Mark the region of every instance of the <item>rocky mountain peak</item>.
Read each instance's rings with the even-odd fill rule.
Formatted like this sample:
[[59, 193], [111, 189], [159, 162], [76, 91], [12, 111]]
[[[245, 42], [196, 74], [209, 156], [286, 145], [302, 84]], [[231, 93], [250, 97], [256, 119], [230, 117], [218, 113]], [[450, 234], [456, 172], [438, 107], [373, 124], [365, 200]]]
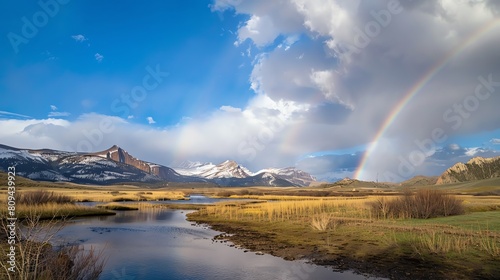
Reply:
[[455, 183], [475, 180], [490, 179], [488, 178], [500, 177], [500, 157], [486, 158], [480, 157], [476, 157], [471, 159], [465, 164], [460, 162], [454, 165], [450, 168], [445, 171], [438, 179], [436, 183], [437, 185]]

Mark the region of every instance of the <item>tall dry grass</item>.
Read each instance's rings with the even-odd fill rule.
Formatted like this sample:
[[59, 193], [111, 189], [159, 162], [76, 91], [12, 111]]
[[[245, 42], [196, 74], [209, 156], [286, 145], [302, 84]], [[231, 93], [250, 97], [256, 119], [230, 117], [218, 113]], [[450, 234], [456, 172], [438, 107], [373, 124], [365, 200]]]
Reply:
[[127, 190], [121, 190], [119, 191], [115, 190], [111, 191], [101, 190], [64, 190], [66, 191], [61, 191], [61, 193], [71, 197], [75, 201], [80, 201], [78, 202], [87, 201], [103, 202], [124, 201], [147, 201], [170, 200], [181, 200], [185, 199], [185, 193], [181, 191], [169, 191], [149, 190], [145, 191]]
[[38, 191], [18, 192], [16, 193], [15, 198], [17, 204], [21, 204], [30, 206], [37, 205], [41, 205], [50, 203], [59, 204], [64, 204], [71, 203], [72, 201], [71, 197], [64, 195], [46, 191], [44, 190], [36, 190]]
[[[80, 205], [75, 204], [69, 196], [47, 191], [41, 190], [39, 191], [34, 191], [20, 192], [16, 193], [16, 214], [18, 219], [28, 219], [34, 215], [38, 216], [42, 219], [47, 219], [58, 218], [62, 219], [70, 217], [96, 215], [108, 214], [110, 213], [102, 209]], [[7, 207], [3, 208], [0, 208], [0, 216], [5, 216], [7, 212]], [[0, 200], [0, 203], [5, 203], [5, 200]]]
[[250, 220], [274, 222], [278, 221], [309, 220], [316, 215], [327, 214], [332, 214], [339, 217], [364, 218], [368, 219], [372, 216], [370, 211], [365, 202], [372, 198], [359, 198], [355, 199], [349, 198], [337, 198], [335, 199], [320, 199], [265, 202], [248, 204], [230, 203], [224, 203], [206, 207], [203, 211], [207, 215], [215, 217], [233, 220], [235, 219], [239, 220], [246, 219]]
[[489, 231], [486, 231], [486, 234], [481, 235], [478, 243], [481, 249], [489, 254], [490, 256], [495, 257], [500, 257], [500, 238], [496, 235], [491, 236]]

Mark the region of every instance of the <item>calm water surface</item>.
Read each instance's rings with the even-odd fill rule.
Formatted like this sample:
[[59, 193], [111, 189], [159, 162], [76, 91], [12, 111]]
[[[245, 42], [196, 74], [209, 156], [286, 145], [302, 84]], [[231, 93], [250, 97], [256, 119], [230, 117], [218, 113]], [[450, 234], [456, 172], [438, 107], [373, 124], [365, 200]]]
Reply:
[[162, 209], [144, 209], [146, 210], [117, 212], [116, 216], [84, 218], [74, 220], [60, 232], [60, 238], [67, 242], [82, 244], [86, 247], [92, 246], [99, 249], [105, 248], [105, 254], [108, 259], [101, 279], [213, 279], [221, 280], [250, 279], [254, 280], [287, 279], [368, 279], [350, 272], [334, 272], [328, 268], [313, 265], [300, 261], [288, 261], [268, 255], [259, 255], [229, 246], [230, 243], [213, 242], [212, 238], [221, 232], [214, 231], [205, 227], [195, 225], [185, 220], [187, 211]]

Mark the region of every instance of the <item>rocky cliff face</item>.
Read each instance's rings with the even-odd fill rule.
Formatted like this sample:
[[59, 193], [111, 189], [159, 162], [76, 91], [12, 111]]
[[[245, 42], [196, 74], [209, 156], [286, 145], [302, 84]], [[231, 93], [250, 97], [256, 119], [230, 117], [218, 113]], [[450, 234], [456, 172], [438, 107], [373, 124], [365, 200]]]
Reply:
[[153, 174], [152, 172], [151, 164], [138, 159], [132, 156], [127, 152], [121, 148], [115, 145], [109, 149], [98, 153], [99, 156], [103, 156], [105, 154], [106, 158], [109, 159], [122, 163], [130, 165], [148, 173]]
[[144, 182], [148, 183], [167, 182], [207, 182], [207, 179], [180, 175], [171, 168], [164, 166], [140, 160], [132, 156], [118, 146], [114, 146], [102, 152], [90, 153], [86, 153], [68, 152], [44, 149], [39, 150], [23, 149], [0, 145], [0, 170], [6, 170], [10, 166], [16, 166], [16, 174], [28, 178], [35, 180], [54, 181], [64, 181], [88, 184], [110, 184], [126, 182]]
[[487, 179], [496, 177], [500, 177], [500, 157], [490, 158], [475, 157], [470, 160], [466, 163], [458, 163], [453, 166], [445, 171], [438, 179], [436, 183], [437, 185], [477, 180]]
[[131, 155], [123, 149], [115, 145], [112, 146], [112, 147], [104, 151], [95, 153], [93, 155], [104, 157], [113, 161], [129, 165], [134, 167], [145, 172], [163, 179], [170, 179], [174, 176], [178, 176], [179, 174], [170, 168], [160, 165], [144, 161], [136, 158]]

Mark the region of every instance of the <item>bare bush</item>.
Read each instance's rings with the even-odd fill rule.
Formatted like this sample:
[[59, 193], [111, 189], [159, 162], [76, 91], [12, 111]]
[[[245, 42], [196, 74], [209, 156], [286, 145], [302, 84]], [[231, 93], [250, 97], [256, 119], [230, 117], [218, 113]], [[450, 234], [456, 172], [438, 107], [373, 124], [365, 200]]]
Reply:
[[420, 219], [426, 219], [435, 217], [455, 215], [463, 214], [465, 211], [461, 201], [457, 199], [453, 196], [439, 190], [422, 189], [413, 194], [407, 191], [400, 197], [390, 200], [383, 198], [376, 201], [370, 205], [372, 212], [376, 216], [384, 218], [398, 218], [409, 219], [413, 218]]
[[314, 229], [320, 231], [324, 231], [328, 229], [330, 223], [331, 217], [331, 215], [327, 213], [321, 213], [321, 214], [314, 216], [311, 221], [311, 225], [313, 228]]
[[[0, 279], [7, 279], [11, 280], [18, 279], [26, 280], [51, 279], [62, 279], [91, 280], [98, 279], [102, 272], [105, 264], [105, 259], [103, 255], [103, 251], [97, 251], [93, 248], [85, 249], [81, 246], [64, 245], [58, 246], [54, 244], [56, 234], [63, 228], [64, 222], [56, 219], [42, 221], [37, 213], [31, 213], [24, 221], [18, 225], [17, 230], [15, 248], [16, 252], [15, 267], [15, 273], [9, 271], [6, 262], [2, 259], [1, 266], [4, 270], [0, 272]], [[6, 232], [8, 229], [4, 217], [2, 219], [2, 230]]]

